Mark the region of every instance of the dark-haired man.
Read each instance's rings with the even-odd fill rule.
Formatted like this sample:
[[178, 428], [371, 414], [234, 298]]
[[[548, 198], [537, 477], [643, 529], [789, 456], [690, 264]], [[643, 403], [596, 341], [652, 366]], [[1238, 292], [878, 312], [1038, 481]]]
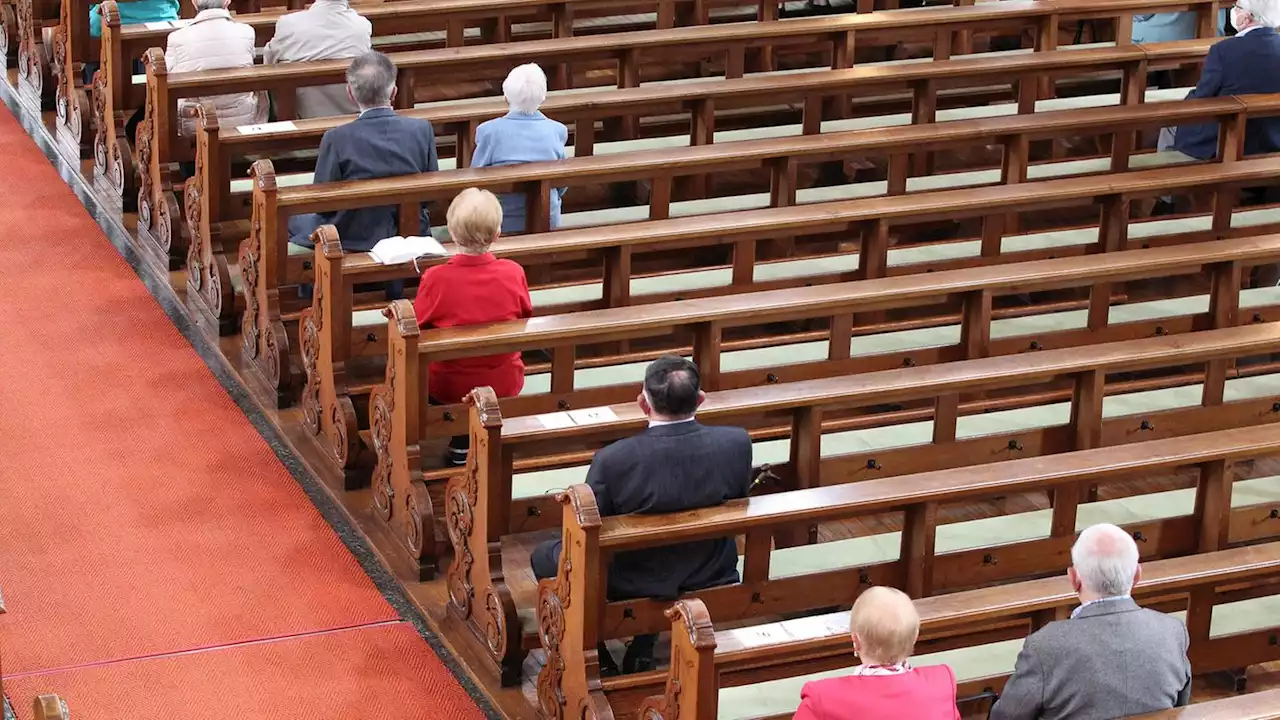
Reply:
[[[730, 499], [745, 497], [749, 489], [752, 461], [751, 441], [746, 431], [736, 427], [702, 425], [693, 418], [704, 397], [696, 364], [671, 354], [649, 364], [637, 403], [650, 422], [645, 432], [605, 447], [595, 454], [587, 478], [602, 516], [636, 513], [667, 513], [718, 505]], [[671, 601], [684, 592], [738, 582], [736, 545], [732, 537], [620, 553], [611, 561], [608, 577], [608, 599], [652, 598]], [[651, 669], [655, 635], [634, 637], [623, 660], [624, 673]], [[531, 564], [538, 579], [557, 575], [561, 540], [544, 542], [532, 553]], [[617, 673], [610, 655], [601, 652], [602, 671]]]

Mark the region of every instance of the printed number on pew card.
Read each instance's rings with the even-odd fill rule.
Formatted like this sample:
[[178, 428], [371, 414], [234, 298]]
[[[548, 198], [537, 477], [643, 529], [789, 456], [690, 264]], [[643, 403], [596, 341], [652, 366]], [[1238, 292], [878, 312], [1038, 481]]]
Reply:
[[237, 128], [238, 132], [242, 134], [261, 134], [276, 131], [288, 131], [297, 129], [293, 121], [279, 121], [277, 122], [264, 123], [249, 125], [242, 125]]
[[538, 415], [536, 418], [545, 429], [558, 429], [575, 426], [575, 422], [567, 412], [557, 412]]
[[586, 425], [616, 421], [617, 417], [610, 407], [604, 406], [600, 407], [580, 409], [567, 412], [573, 421], [579, 425]]

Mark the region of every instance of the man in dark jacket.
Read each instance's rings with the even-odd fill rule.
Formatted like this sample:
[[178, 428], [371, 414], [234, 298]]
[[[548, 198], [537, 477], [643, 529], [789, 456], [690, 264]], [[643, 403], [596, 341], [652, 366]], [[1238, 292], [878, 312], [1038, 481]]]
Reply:
[[[751, 483], [752, 449], [747, 431], [736, 427], [700, 425], [693, 416], [704, 399], [696, 364], [677, 356], [663, 356], [648, 366], [638, 404], [650, 422], [645, 432], [607, 446], [595, 454], [586, 481], [594, 492], [601, 516], [637, 513], [667, 513], [713, 506], [747, 495]], [[738, 582], [736, 541], [730, 537], [620, 553], [613, 559], [608, 572], [608, 599], [647, 598], [672, 600], [685, 592]], [[622, 664], [624, 673], [651, 669], [655, 636], [639, 636], [633, 639]], [[554, 539], [537, 547], [530, 560], [538, 579], [556, 577], [562, 541]], [[602, 671], [617, 672], [607, 651], [601, 653]]]
[[[1230, 11], [1230, 21], [1237, 31], [1236, 36], [1220, 40], [1209, 49], [1199, 83], [1188, 95], [1188, 99], [1280, 92], [1280, 37], [1274, 28], [1280, 24], [1280, 8], [1276, 8], [1276, 0], [1239, 0]], [[1218, 123], [1177, 126], [1170, 139], [1168, 129], [1162, 134], [1160, 150], [1170, 148], [1196, 159], [1206, 160], [1214, 158], [1218, 151]], [[1244, 155], [1280, 152], [1280, 118], [1250, 119], [1246, 125]]]
[[[391, 106], [396, 94], [396, 67], [385, 54], [368, 52], [353, 59], [347, 73], [348, 92], [360, 108], [360, 115], [353, 121], [328, 130], [322, 138], [314, 178], [316, 183], [391, 177], [435, 171], [439, 168], [432, 124], [428, 121], [398, 116]], [[369, 251], [379, 240], [399, 235], [399, 209], [394, 204], [333, 212], [295, 216], [289, 220], [290, 242], [309, 248], [313, 247], [309, 237], [321, 224], [335, 224], [344, 251]], [[430, 224], [426, 207], [422, 205], [417, 233], [430, 235]]]

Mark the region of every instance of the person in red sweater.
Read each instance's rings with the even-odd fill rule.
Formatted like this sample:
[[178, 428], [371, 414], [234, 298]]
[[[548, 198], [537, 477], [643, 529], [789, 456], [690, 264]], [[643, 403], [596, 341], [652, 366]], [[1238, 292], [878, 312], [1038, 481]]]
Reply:
[[907, 661], [918, 637], [919, 617], [910, 598], [899, 590], [878, 585], [868, 589], [859, 596], [850, 613], [850, 629], [855, 652], [863, 662], [850, 675], [805, 683], [801, 691], [801, 703], [792, 720], [961, 720], [956, 703], [956, 682], [954, 674], [947, 665], [914, 668]]
[[[526, 277], [522, 266], [510, 260], [497, 258], [488, 250], [500, 233], [502, 210], [496, 195], [486, 190], [467, 188], [454, 199], [447, 212], [447, 227], [458, 251], [446, 263], [428, 268], [423, 274], [413, 306], [421, 328], [445, 328], [501, 322], [532, 317], [532, 307]], [[500, 398], [515, 396], [523, 389], [525, 368], [519, 352], [430, 363], [429, 369], [430, 401], [439, 404], [458, 403], [477, 386], [490, 386]], [[446, 459], [452, 465], [465, 465], [469, 436], [452, 437]]]

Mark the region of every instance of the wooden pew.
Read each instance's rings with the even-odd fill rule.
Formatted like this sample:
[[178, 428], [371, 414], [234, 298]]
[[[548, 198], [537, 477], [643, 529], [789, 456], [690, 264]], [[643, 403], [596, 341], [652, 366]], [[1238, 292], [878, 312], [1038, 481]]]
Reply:
[[[781, 288], [825, 282], [875, 278], [1010, 260], [999, 252], [1005, 218], [1011, 214], [1093, 202], [1099, 191], [1097, 178], [1083, 177], [999, 187], [978, 188], [715, 215], [531, 236], [530, 255], [557, 252], [576, 258], [584, 252], [597, 253], [608, 281], [604, 305], [618, 310], [594, 310], [575, 318], [569, 316], [554, 344], [563, 345], [566, 358], [587, 358], [589, 354], [575, 349], [613, 340], [596, 326], [623, 327], [635, 338], [667, 336], [673, 326], [686, 331], [701, 322], [727, 323], [727, 328], [743, 324], [736, 316], [776, 299], [793, 320], [830, 317], [823, 303], [830, 299], [827, 288], [806, 288], [800, 295], [776, 290], [769, 296], [703, 298], [708, 315], [684, 319], [686, 305], [679, 302], [651, 305], [643, 316], [622, 307], [634, 303], [623, 277], [630, 277], [629, 260], [636, 250], [694, 248], [712, 238], [734, 244], [733, 283], [737, 290], [752, 289], [757, 243], [777, 237], [779, 233], [859, 240], [864, 249], [856, 267], [846, 261], [827, 273], [815, 271], [765, 286]], [[1186, 187], [1206, 191], [1254, 181], [1264, 183], [1275, 170], [1270, 159], [1235, 162], [1227, 166], [1200, 165], [1126, 173], [1109, 177], [1106, 206], [1093, 247], [1099, 250], [1124, 247], [1129, 203], [1133, 199]], [[981, 218], [987, 239], [981, 256], [888, 271], [888, 251], [892, 229], [935, 218]], [[244, 342], [245, 360], [260, 362], [268, 387], [278, 390], [293, 359], [294, 335], [284, 326], [287, 317], [265, 300], [281, 295], [278, 286], [264, 294], [260, 286], [250, 301], [253, 312], [246, 311]], [[1218, 192], [1216, 219], [1208, 235], [1182, 237], [1182, 242], [1209, 238], [1229, 229], [1233, 192]], [[263, 285], [277, 272], [269, 263], [286, 263], [283, 253], [245, 253]], [[518, 322], [509, 336], [525, 339], [519, 350], [544, 350], [543, 338], [526, 332]], [[1071, 250], [1057, 247], [1012, 258], [1025, 259], [1083, 252], [1088, 238]], [[454, 344], [453, 352], [486, 354], [483, 340], [476, 339], [466, 348]], [[718, 294], [716, 290], [682, 292], [655, 300], [679, 299]], [[359, 344], [376, 356], [382, 344], [376, 340]], [[560, 399], [579, 407], [581, 399], [561, 394]], [[813, 300], [812, 310], [797, 300], [803, 293]], [[263, 212], [268, 233], [275, 213]], [[818, 254], [835, 259], [848, 250]], [[572, 390], [557, 383], [557, 394]], [[693, 344], [708, 342], [720, 342], [709, 336]], [[360, 324], [362, 334], [376, 330]], [[383, 274], [387, 269], [370, 267], [370, 271]], [[346, 292], [330, 296], [341, 302]], [[320, 322], [314, 337], [324, 333]], [[335, 363], [347, 360], [338, 354]]]
[[1280, 717], [1280, 689], [1271, 689], [1237, 696], [1196, 703], [1184, 708], [1178, 708], [1139, 716], [1134, 720], [1275, 720]]
[[[100, 38], [90, 37], [89, 3], [61, 0], [57, 26], [53, 34], [53, 83], [56, 89], [54, 103], [57, 119], [54, 130], [55, 141], [67, 156], [85, 159], [92, 157], [93, 119], [94, 104], [89, 101], [93, 85], [85, 86], [82, 69], [84, 64], [98, 60], [104, 55]], [[185, 24], [196, 14], [193, 4], [184, 2], [180, 6], [180, 24]], [[126, 3], [134, 0], [114, 0], [110, 8], [117, 34], [121, 28], [118, 3]], [[249, 5], [260, 6], [260, 0], [233, 0], [231, 7], [233, 11], [244, 11]], [[108, 18], [105, 5], [101, 5], [97, 11], [103, 15], [102, 30], [106, 35]], [[300, 9], [305, 5], [301, 0], [287, 0], [288, 9]], [[280, 0], [268, 1], [276, 5]]]
[[[739, 10], [732, 17], [743, 18], [744, 11], [763, 21], [776, 19], [776, 2], [759, 2], [753, 10], [745, 0], [715, 0], [694, 6], [693, 0], [579, 0], [552, 4], [546, 0], [450, 0], [442, 3], [406, 0], [358, 8], [372, 24], [376, 46], [385, 49], [440, 45], [450, 47], [463, 45], [467, 28], [478, 27], [481, 42], [502, 42], [530, 37], [529, 28], [515, 23], [548, 20], [552, 37], [573, 36], [575, 20], [590, 20], [579, 28], [588, 33], [634, 26], [634, 17], [617, 18], [625, 13], [654, 13], [657, 28], [710, 23], [712, 10]], [[109, 0], [101, 6], [104, 18], [101, 45], [101, 76], [95, 78], [94, 133], [95, 167], [94, 180], [107, 197], [133, 200], [137, 190], [131, 152], [123, 132], [126, 119], [145, 102], [145, 85], [133, 84], [133, 62], [142, 60], [149, 48], [163, 47], [173, 27], [155, 28], [144, 25], [121, 26], [113, 0]], [[236, 20], [254, 28], [260, 47], [270, 39], [277, 21], [287, 10], [279, 8], [237, 16]], [[388, 37], [439, 31], [440, 38], [417, 38], [387, 44]], [[606, 17], [616, 17], [613, 26], [599, 21]], [[724, 12], [716, 12], [716, 17], [723, 20]]]
[[[796, 171], [804, 165], [853, 154], [905, 148], [897, 139], [925, 140], [927, 148], [952, 149], [962, 142], [931, 141], [945, 136], [923, 127], [885, 129], [872, 133], [736, 142], [721, 146], [707, 144], [715, 130], [712, 118], [696, 127], [689, 148], [671, 148], [592, 158], [592, 129], [597, 119], [633, 121], [637, 116], [609, 117], [616, 111], [657, 115], [688, 112], [720, 103], [736, 106], [793, 100], [809, 108], [803, 127], [811, 134], [820, 132], [823, 100], [835, 93], [861, 94], [912, 86], [915, 121], [924, 125], [936, 119], [937, 93], [931, 79], [943, 77], [969, 86], [1012, 81], [1025, 94], [1020, 109], [1034, 111], [1034, 98], [1026, 94], [1043, 76], [1080, 68], [1122, 68], [1127, 75], [1126, 98], [1141, 88], [1142, 63], [1134, 48], [1050, 52], [1005, 59], [968, 59], [902, 66], [890, 75], [869, 67], [774, 78], [723, 81], [701, 89], [691, 85], [611, 91], [558, 98], [545, 109], [555, 117], [578, 124], [576, 157], [555, 165], [542, 164], [521, 172], [521, 180], [534, 177], [529, 172], [549, 173], [546, 180], [591, 187], [604, 182], [633, 179], [658, 182], [649, 199], [651, 217], [664, 217], [682, 189], [667, 178], [673, 163], [679, 163], [678, 182], [694, 186], [696, 198], [711, 176], [725, 169], [773, 168], [779, 204], [795, 203]], [[196, 158], [196, 176], [185, 185], [186, 236], [193, 239], [187, 253], [188, 285], [196, 290], [195, 312], [228, 333], [234, 326], [233, 316], [244, 307], [232, 302], [236, 270], [226, 256], [232, 242], [248, 233], [246, 197], [229, 191], [231, 160], [277, 148], [293, 150], [313, 147], [331, 122], [308, 121], [303, 129], [280, 128], [263, 141], [256, 133], [221, 132], [206, 112]], [[496, 104], [463, 103], [453, 111], [442, 109], [421, 112], [460, 136], [469, 138], [480, 121], [502, 113]], [[1001, 121], [990, 120], [946, 125], [946, 129], [977, 144], [990, 138]], [[904, 154], [894, 162], [892, 192], [900, 192], [912, 170]], [[549, 208], [540, 202], [528, 225], [533, 232], [549, 227]], [[916, 174], [928, 174], [931, 156], [921, 152], [911, 154]], [[144, 244], [156, 264], [172, 258], [172, 244], [167, 255], [160, 245]], [[375, 204], [389, 182], [371, 188], [368, 204]], [[325, 192], [325, 188], [313, 185], [291, 188], [287, 193]], [[470, 152], [469, 142], [460, 147], [459, 164], [464, 164]], [[1184, 60], [1201, 56], [1202, 48], [1187, 49]], [[261, 177], [275, 169], [259, 163], [254, 169]], [[495, 178], [505, 176], [472, 174], [453, 177]], [[536, 193], [535, 183], [523, 182], [527, 192]], [[1028, 129], [1035, 124], [1007, 126]]]
[[[607, 57], [617, 66], [619, 57], [630, 58], [616, 77], [618, 86], [638, 86], [641, 52], [680, 56], [734, 55], [727, 76], [742, 76], [741, 54], [746, 45], [783, 49], [797, 44], [845, 47], [846, 40], [879, 32], [896, 42], [905, 32], [927, 30], [927, 34], [944, 39], [938, 44], [949, 49], [951, 36], [970, 26], [994, 31], [1004, 21], [1020, 26], [1044, 10], [1043, 5], [1006, 3], [994, 9], [981, 6], [911, 11], [896, 13], [791, 20], [774, 23], [734, 24], [610, 35], [562, 39], [394, 54], [402, 75], [397, 103], [412, 105], [414, 73], [431, 72], [432, 78], [463, 71], [473, 76], [479, 66], [498, 76], [506, 73], [514, 52], [524, 61], [565, 61], [598, 56]], [[147, 119], [141, 126], [137, 161], [141, 191], [139, 233], [146, 247], [158, 247], [160, 257], [185, 258], [188, 241], [178, 220], [182, 215], [173, 188], [171, 163], [189, 158], [189, 144], [179, 143], [173, 118], [178, 98], [252, 89], [277, 91], [302, 86], [341, 81], [346, 65], [341, 61], [295, 64], [287, 68], [267, 67], [169, 76], [164, 70], [161, 53], [152, 52], [148, 73]], [[846, 51], [834, 52], [832, 67], [848, 67], [853, 61]], [[934, 26], [928, 13], [932, 14], [942, 25]], [[1111, 13], [1131, 13], [1129, 6]], [[291, 112], [284, 111], [281, 119], [291, 118]], [[1071, 12], [1090, 14], [1082, 8]], [[1062, 19], [1063, 12], [1049, 16]]]
[[[1193, 302], [1182, 317], [1170, 314], [1139, 324], [1120, 323], [1104, 331], [1113, 300], [1106, 279], [1140, 272], [1152, 279], [1209, 272], [1222, 263], [1261, 264], [1280, 259], [1280, 243], [1271, 237], [1205, 242], [1082, 258], [1066, 257], [1001, 268], [944, 269], [981, 262], [1000, 263], [1026, 257], [1018, 252], [901, 268], [892, 279], [841, 283], [803, 291], [822, 305], [801, 310], [803, 298], [780, 288], [829, 283], [846, 277], [842, 272], [760, 284], [775, 289], [738, 298], [722, 298], [724, 312], [704, 313], [689, 321], [665, 315], [666, 308], [683, 313], [684, 302], [648, 306], [667, 339], [644, 350], [652, 356], [661, 347], [687, 352], [692, 334], [694, 348], [720, 348], [720, 352], [700, 358], [709, 382], [738, 386], [761, 373], [756, 370], [719, 377], [720, 356], [732, 349], [797, 343], [795, 330], [751, 332], [749, 340], [698, 338], [698, 329], [708, 323], [747, 324], [752, 313], [788, 305], [795, 313], [788, 320], [862, 317], [857, 334], [864, 336], [907, 324], [914, 328], [961, 323], [961, 337], [972, 338], [971, 344], [932, 351], [898, 351], [849, 359], [844, 346], [832, 349], [829, 364], [810, 363], [801, 368], [770, 367], [771, 382], [822, 374], [839, 374], [989, 355], [1025, 351], [1028, 337], [990, 342], [993, 320], [1011, 315], [1007, 310], [960, 313], [950, 298], [983, 293], [993, 303], [1003, 296], [1046, 288], [1107, 287], [1096, 296], [1093, 331], [1043, 329], [1029, 342], [1040, 348], [1090, 343], [1161, 332], [1179, 333], [1207, 320]], [[346, 263], [336, 238], [327, 230], [318, 234], [316, 257], [318, 272], [312, 310], [302, 319], [300, 341], [307, 382], [301, 397], [305, 428], [317, 438], [334, 471], [345, 473], [347, 489], [362, 486], [367, 479], [367, 448], [360, 419], [366, 417], [367, 394], [379, 379], [370, 374], [386, 364], [387, 336], [365, 316], [354, 316], [355, 285], [403, 277], [412, 266], [379, 266], [362, 253]], [[594, 403], [605, 390], [600, 387], [575, 391], [570, 375], [575, 367], [598, 367], [608, 361], [589, 352], [618, 328], [619, 311], [546, 318], [578, 337], [546, 343], [569, 356], [554, 392], [556, 405], [580, 406], [587, 394]], [[494, 254], [528, 265], [573, 252], [574, 243], [556, 243], [562, 232], [540, 243], [500, 239]], [[450, 408], [421, 432], [426, 442], [459, 432], [447, 418], [461, 415], [461, 408]], [[714, 298], [755, 289], [750, 281], [691, 294]], [[1043, 316], [1063, 309], [1061, 303], [1017, 309], [1018, 317]], [[603, 305], [621, 308], [645, 303], [647, 299], [604, 295]], [[550, 409], [551, 398], [514, 400]], [[908, 311], [882, 321], [873, 319], [872, 312]], [[619, 247], [600, 237], [595, 244], [607, 254]], [[1233, 308], [1241, 306], [1239, 292], [1226, 290]], [[553, 314], [563, 307], [538, 305], [535, 312]], [[646, 249], [642, 240], [626, 247], [634, 254]], [[518, 349], [528, 351], [541, 348], [536, 339]], [[621, 282], [606, 282], [610, 288], [631, 283], [630, 274]], [[547, 372], [546, 364], [536, 364], [529, 372]], [[484, 342], [477, 342], [471, 352], [485, 352]], [[1266, 314], [1265, 308], [1255, 306], [1250, 312]], [[1060, 246], [1049, 254], [1065, 254]]]
[[[704, 423], [746, 426], [758, 438], [789, 438], [788, 459], [760, 472], [776, 488], [794, 490], [924, 472], [1181, 436], [1191, 433], [1271, 423], [1279, 417], [1280, 403], [1270, 397], [1223, 400], [1228, 366], [1234, 360], [1273, 352], [1280, 347], [1280, 324], [1265, 323], [1165, 337], [1156, 337], [779, 384], [710, 392], [698, 415]], [[455, 558], [449, 569], [450, 612], [470, 628], [494, 673], [510, 682], [518, 678], [524, 647], [521, 622], [501, 562], [502, 537], [512, 533], [545, 528], [552, 513], [551, 495], [513, 496], [513, 473], [525, 461], [598, 446], [642, 430], [646, 421], [633, 402], [597, 409], [598, 423], [578, 424], [539, 414], [510, 418], [510, 399], [500, 405], [490, 389], [473, 391], [469, 415], [471, 451], [466, 471], [449, 481], [442, 510]], [[429, 410], [415, 380], [423, 369], [396, 360], [388, 369], [388, 385], [375, 391], [371, 410], [375, 431], [387, 424], [395, 466], [374, 472], [373, 509], [399, 536], [418, 576], [429, 574], [439, 549], [432, 531], [435, 507], [420, 465], [418, 435], [401, 433], [399, 427], [421, 427]], [[899, 404], [911, 419], [932, 420], [931, 440], [910, 446], [822, 456], [824, 433], [883, 426], [887, 419], [867, 409]], [[1136, 405], [1137, 413], [1103, 417], [1103, 398], [1126, 389], [1178, 386], [1204, 378], [1199, 405], [1169, 409]], [[1045, 405], [1054, 402], [1068, 402], [1070, 420], [1066, 424], [1042, 420], [1014, 431], [1003, 425], [988, 434], [960, 437], [956, 427], [991, 409]], [[942, 579], [928, 573], [926, 565], [911, 571], [906, 584], [917, 596], [983, 578], [1002, 579], [1028, 570], [1022, 555], [982, 565], [980, 553], [964, 575]], [[1060, 543], [1074, 531], [1081, 487], [1066, 485], [1055, 488], [1049, 536]], [[1155, 370], [1180, 373], [1160, 380], [1108, 384], [1108, 374]], [[908, 516], [905, 531], [922, 542], [925, 517]], [[810, 544], [817, 536], [792, 529], [784, 545]], [[1203, 363], [1208, 371], [1181, 375], [1181, 367]], [[804, 595], [805, 601], [816, 600], [821, 588], [849, 587], [831, 583]], [[637, 624], [629, 624], [625, 633], [645, 631]], [[923, 562], [926, 556], [914, 548], [911, 557]], [[980, 476], [988, 477], [996, 466], [986, 465]]]
[[[14, 25], [18, 28], [16, 58], [18, 72], [17, 85], [18, 97], [27, 110], [36, 113], [52, 105], [54, 87], [50, 62], [52, 48], [46, 46], [42, 32], [44, 27], [56, 24], [58, 17], [58, 0], [16, 0]], [[6, 22], [6, 38], [10, 26]]]
[[12, 0], [0, 0], [0, 69], [5, 70], [0, 77], [0, 81], [9, 84], [8, 69], [16, 66], [19, 41], [20, 35], [17, 24], [16, 2]]
[[[1070, 561], [1070, 548], [1076, 537], [1075, 500], [1078, 488], [1089, 483], [1155, 477], [1189, 466], [1198, 474], [1194, 514], [1124, 525], [1126, 529], [1146, 539], [1141, 548], [1144, 561], [1217, 551], [1237, 543], [1280, 537], [1280, 523], [1258, 524], [1273, 508], [1268, 504], [1233, 509], [1231, 462], [1280, 455], [1280, 441], [1272, 427], [1258, 426], [1067, 453], [1049, 459], [1031, 458], [761, 496], [678, 514], [601, 517], [589, 486], [576, 484], [561, 495], [565, 552], [558, 577], [539, 583], [537, 627], [562, 629], [560, 637], [544, 630], [540, 639], [548, 655], [539, 683], [539, 696], [563, 695], [570, 708], [587, 701], [595, 670], [587, 653], [597, 642], [662, 629], [661, 602], [648, 599], [607, 603], [603, 583], [610, 556], [624, 551], [707, 538], [745, 535], [744, 574], [741, 584], [699, 591], [696, 595], [721, 622], [794, 614], [817, 608], [847, 605], [862, 588], [874, 585], [895, 585], [915, 598], [939, 596], [939, 602], [975, 607], [944, 593], [1051, 573], [1070, 592], [1060, 575]], [[784, 547], [788, 527], [804, 532], [812, 524], [889, 513], [905, 513], [897, 560], [860, 566], [851, 562], [818, 573], [771, 577], [769, 560], [774, 547]], [[948, 504], [1046, 490], [1055, 498], [1053, 531], [1049, 537], [1004, 544], [997, 537], [965, 550], [942, 553], [935, 550], [939, 508]], [[770, 634], [762, 628], [758, 645], [742, 639], [744, 654], [714, 660], [725, 687], [743, 682], [733, 677], [750, 667], [758, 681], [761, 665], [801, 665], [800, 675], [819, 670], [811, 664], [818, 653], [795, 654], [764, 639]], [[652, 672], [645, 680], [633, 679], [614, 706], [615, 715], [625, 715], [646, 695], [657, 694], [660, 674]], [[840, 630], [821, 639], [841, 652], [832, 668], [850, 662], [846, 621]], [[985, 618], [969, 618], [974, 627], [984, 627]], [[682, 674], [688, 666], [672, 661], [672, 668]], [[982, 592], [987, 599], [1003, 587]], [[690, 719], [696, 715], [663, 715]]]
[[[1125, 89], [1130, 95], [1141, 86], [1141, 62], [1128, 57], [1132, 49], [1112, 50], [1057, 52], [1000, 61], [970, 59], [901, 67], [891, 76], [869, 67], [785, 78], [724, 81], [703, 89], [691, 86], [613, 91], [558, 98], [545, 109], [555, 117], [577, 124], [575, 156], [570, 163], [546, 167], [564, 171], [567, 184], [599, 184], [599, 168], [615, 168], [619, 177], [630, 175], [649, 180], [655, 167], [665, 173], [669, 161], [677, 151], [683, 165], [680, 180], [698, 197], [714, 173], [726, 169], [774, 166], [776, 178], [787, 182], [778, 203], [794, 203], [796, 165], [843, 157], [823, 141], [787, 138], [744, 144], [737, 142], [726, 148], [705, 147], [715, 132], [712, 115], [695, 127], [689, 149], [669, 149], [584, 162], [584, 156], [592, 154], [596, 120], [634, 122], [636, 115], [610, 116], [615, 112], [645, 112], [655, 116], [687, 112], [700, 117], [699, 107], [728, 104], [734, 107], [791, 99], [809, 109], [802, 126], [808, 134], [820, 132], [823, 99], [846, 89], [859, 94], [911, 86], [916, 122], [929, 123], [937, 118], [938, 97], [931, 78], [948, 76], [952, 82], [981, 85], [998, 76], [1000, 82], [1014, 81], [1024, 99], [1018, 107], [1027, 113], [1035, 109], [1034, 86], [1039, 76], [1068, 71], [1082, 60], [1099, 69], [1114, 64], [1130, 74]], [[232, 242], [248, 233], [249, 221], [236, 219], [248, 211], [247, 198], [228, 191], [232, 159], [264, 153], [273, 148], [296, 150], [314, 147], [333, 121], [310, 121], [264, 134], [222, 133], [206, 112], [196, 158], [197, 175], [185, 185], [185, 236], [193, 238], [187, 252], [188, 286], [196, 289], [192, 311], [229, 333], [235, 325], [233, 318], [243, 308], [231, 302], [237, 271], [226, 256]], [[470, 138], [477, 123], [503, 112], [496, 104], [463, 103], [454, 111], [443, 108], [412, 112], [430, 118], [462, 138]], [[874, 153], [882, 147], [892, 149], [895, 137], [911, 138], [913, 143], [930, 131], [906, 132], [889, 128], [870, 135], [841, 135], [859, 141], [849, 149]], [[895, 162], [894, 193], [910, 174], [929, 175], [933, 154], [921, 152], [911, 154], [912, 166]], [[679, 185], [670, 190], [662, 183], [650, 198], [652, 218], [665, 216], [673, 193], [683, 192]], [[962, 135], [972, 128], [995, 129], [988, 123], [947, 124], [946, 129]], [[161, 246], [145, 242], [146, 253], [158, 265], [166, 261]], [[1182, 61], [1203, 56], [1206, 44], [1180, 50]], [[534, 231], [548, 226], [547, 207], [529, 223]], [[459, 148], [458, 164], [464, 164], [470, 152], [469, 141]], [[951, 142], [930, 144], [930, 148], [952, 149]], [[755, 161], [745, 164], [738, 153], [751, 153]], [[790, 155], [796, 156], [797, 163], [780, 162]], [[585, 172], [576, 181], [572, 173]]]
[[[1191, 641], [1189, 655], [1196, 675], [1277, 659], [1280, 652], [1271, 640], [1278, 629], [1274, 624], [1239, 635], [1210, 637], [1210, 615], [1240, 594], [1234, 588], [1265, 583], [1252, 592], [1273, 595], [1278, 591], [1274, 581], [1280, 574], [1280, 542], [1145, 563], [1143, 580], [1134, 589], [1135, 600], [1166, 612], [1185, 609]], [[846, 667], [856, 664], [847, 635], [847, 612], [823, 617], [831, 622], [829, 633], [744, 647], [728, 632], [716, 632], [706, 605], [698, 597], [678, 601], [670, 611], [674, 660], [665, 695], [646, 699], [643, 716], [660, 720], [706, 720], [717, 717], [718, 689], [734, 681], [722, 674], [717, 684], [716, 670], [742, 665], [748, 657], [773, 666], [779, 662], [778, 654], [797, 658], [804, 650], [827, 655]], [[1014, 625], [1019, 638], [1055, 619], [1065, 618], [1079, 601], [1063, 576], [916, 600], [921, 620], [921, 638], [916, 651], [932, 646], [938, 638], [951, 647], [984, 644], [984, 630], [995, 622]], [[1280, 691], [1272, 690], [1141, 716], [1145, 720], [1177, 718], [1219, 718], [1237, 720], [1280, 717]], [[609, 691], [623, 686], [622, 679], [606, 679], [589, 693], [588, 705], [598, 707], [609, 702]], [[1002, 687], [1006, 675], [960, 684], [957, 693], [962, 697], [976, 689]], [[785, 664], [776, 673], [790, 674]], [[789, 718], [791, 714], [756, 717]]]

